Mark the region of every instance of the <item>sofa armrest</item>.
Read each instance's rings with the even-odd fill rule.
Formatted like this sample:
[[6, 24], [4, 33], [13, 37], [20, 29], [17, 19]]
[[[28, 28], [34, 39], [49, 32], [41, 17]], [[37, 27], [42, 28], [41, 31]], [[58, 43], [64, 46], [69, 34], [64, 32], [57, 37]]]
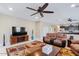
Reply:
[[79, 56], [79, 54], [76, 50], [71, 47], [71, 51], [75, 54], [77, 55], [75, 56]]
[[70, 47], [73, 53], [75, 53], [78, 57], [79, 55], [79, 45], [78, 47], [79, 44], [71, 44]]
[[72, 40], [72, 42], [71, 40], [72, 44], [79, 44], [79, 40]]

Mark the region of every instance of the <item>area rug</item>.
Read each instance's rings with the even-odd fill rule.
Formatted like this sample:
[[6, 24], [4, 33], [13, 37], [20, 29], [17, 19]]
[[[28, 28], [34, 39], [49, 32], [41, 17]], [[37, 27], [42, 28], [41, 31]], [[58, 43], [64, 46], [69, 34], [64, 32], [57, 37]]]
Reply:
[[69, 49], [65, 48], [61, 48], [61, 50], [59, 52], [58, 56], [77, 56]]

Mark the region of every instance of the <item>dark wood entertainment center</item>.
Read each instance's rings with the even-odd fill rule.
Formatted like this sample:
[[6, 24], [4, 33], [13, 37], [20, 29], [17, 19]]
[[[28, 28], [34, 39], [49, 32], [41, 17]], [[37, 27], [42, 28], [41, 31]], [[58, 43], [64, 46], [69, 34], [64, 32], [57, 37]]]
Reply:
[[11, 36], [10, 40], [11, 38], [10, 43], [11, 45], [14, 44], [21, 42], [28, 41], [29, 37], [28, 35], [23, 35], [15, 36], [11, 35]]

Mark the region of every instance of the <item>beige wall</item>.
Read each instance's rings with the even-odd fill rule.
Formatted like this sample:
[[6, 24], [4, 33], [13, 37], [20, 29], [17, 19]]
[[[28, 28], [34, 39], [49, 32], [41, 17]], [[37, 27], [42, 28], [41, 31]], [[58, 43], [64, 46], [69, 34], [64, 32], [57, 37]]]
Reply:
[[42, 36], [46, 29], [47, 32], [53, 32], [54, 31], [54, 27], [52, 25], [42, 22], [38, 21], [38, 22], [29, 21], [27, 20], [21, 19], [14, 17], [6, 15], [0, 14], [0, 46], [2, 46], [3, 38], [3, 34], [5, 34], [6, 44], [6, 45], [10, 45], [10, 37], [12, 30], [12, 26], [21, 27], [25, 27], [27, 32], [28, 32], [28, 34], [30, 37], [31, 39], [32, 29], [34, 31], [35, 39], [40, 38], [42, 38]]
[[12, 27], [12, 26], [21, 27], [25, 27], [29, 35], [30, 33], [31, 35], [31, 31], [34, 30], [35, 32], [35, 22], [31, 21], [23, 20], [25, 19], [20, 19], [13, 17], [5, 15], [2, 15], [1, 13], [0, 18], [0, 46], [3, 44], [1, 44], [3, 40], [2, 41], [3, 37], [3, 34], [5, 34], [6, 41], [6, 45], [9, 45], [10, 38]]
[[47, 33], [50, 32], [54, 32], [54, 28], [53, 25], [43, 22], [39, 21], [37, 21], [36, 24], [36, 37], [42, 39], [44, 34], [46, 35], [46, 31]]

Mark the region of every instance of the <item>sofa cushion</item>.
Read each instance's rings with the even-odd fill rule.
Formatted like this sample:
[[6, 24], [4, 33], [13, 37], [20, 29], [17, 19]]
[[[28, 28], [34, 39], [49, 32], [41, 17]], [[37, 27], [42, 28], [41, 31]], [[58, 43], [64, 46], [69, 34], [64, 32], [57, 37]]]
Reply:
[[56, 33], [48, 33], [47, 32], [46, 37], [53, 38], [53, 39], [56, 38]]

